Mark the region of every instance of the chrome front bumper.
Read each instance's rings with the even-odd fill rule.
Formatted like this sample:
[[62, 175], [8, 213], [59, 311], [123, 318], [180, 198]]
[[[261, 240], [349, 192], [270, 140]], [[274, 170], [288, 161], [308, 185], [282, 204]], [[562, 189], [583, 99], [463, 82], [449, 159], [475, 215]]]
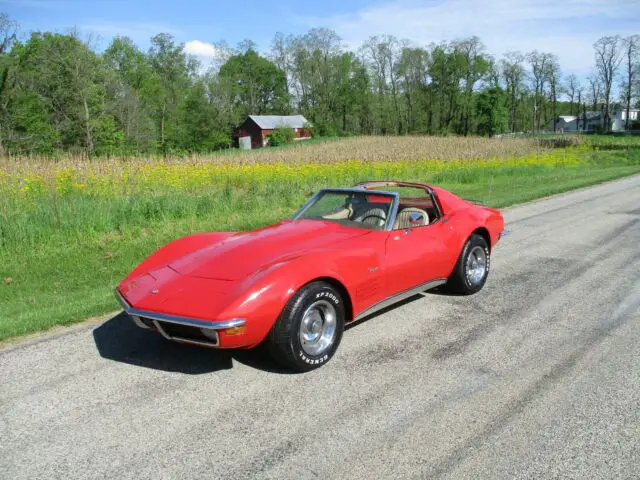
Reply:
[[[174, 341], [199, 345], [214, 347], [219, 345], [219, 337], [217, 331], [243, 326], [247, 322], [243, 319], [232, 319], [224, 321], [207, 321], [141, 310], [133, 308], [120, 293], [116, 288], [114, 294], [125, 312], [139, 328], [151, 329], [150, 323], [161, 334], [168, 339]], [[183, 335], [185, 331], [194, 333], [188, 337]], [[174, 334], [174, 329], [183, 333]]]

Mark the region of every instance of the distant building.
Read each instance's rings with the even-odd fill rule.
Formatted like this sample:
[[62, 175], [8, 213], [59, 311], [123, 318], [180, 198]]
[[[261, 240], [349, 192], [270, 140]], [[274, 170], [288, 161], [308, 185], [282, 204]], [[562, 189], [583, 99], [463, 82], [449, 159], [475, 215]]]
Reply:
[[[602, 112], [594, 111], [588, 111], [585, 113], [577, 116], [569, 115], [560, 116], [556, 118], [555, 127], [555, 132], [579, 132], [577, 131], [592, 132], [603, 128], [604, 122], [604, 117]], [[547, 126], [547, 131], [554, 132], [554, 122], [552, 119]]]
[[[627, 112], [626, 108], [614, 110], [612, 117], [612, 126], [611, 128], [612, 132], [621, 132], [626, 130], [626, 126]], [[629, 109], [629, 128], [632, 129], [632, 124], [639, 121], [639, 109]]]
[[[565, 115], [557, 117], [555, 131], [560, 132], [575, 132], [579, 131], [592, 132], [600, 130], [604, 130], [604, 116], [603, 112], [595, 111], [588, 111], [584, 114], [576, 116], [571, 116]], [[612, 112], [611, 119], [611, 132], [622, 132], [626, 130], [626, 121], [627, 113], [626, 109], [617, 108]], [[629, 109], [630, 129], [633, 129], [632, 124], [640, 121], [640, 109]], [[554, 131], [554, 122], [552, 119], [547, 126], [547, 131]]]
[[294, 130], [294, 141], [310, 139], [312, 135], [312, 129], [309, 123], [304, 116], [300, 115], [283, 116], [271, 115], [250, 115], [235, 130], [233, 136], [234, 141], [239, 146], [246, 149], [253, 148], [260, 148], [268, 145], [268, 134], [279, 128], [290, 128]]
[[588, 132], [601, 131], [604, 129], [604, 116], [603, 112], [597, 111], [588, 111], [584, 114], [579, 116], [579, 124], [578, 126], [579, 130]]
[[[576, 116], [563, 115], [556, 118], [555, 131], [562, 132], [574, 132], [578, 131], [578, 117]], [[553, 119], [549, 124], [548, 131], [554, 131], [554, 124]]]

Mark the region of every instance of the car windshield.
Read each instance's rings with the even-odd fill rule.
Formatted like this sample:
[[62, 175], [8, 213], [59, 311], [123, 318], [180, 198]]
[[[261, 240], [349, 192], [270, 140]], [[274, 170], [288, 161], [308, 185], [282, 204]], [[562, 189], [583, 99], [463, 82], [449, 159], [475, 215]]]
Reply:
[[306, 219], [332, 221], [351, 226], [376, 230], [384, 230], [391, 210], [393, 196], [378, 193], [334, 191], [325, 191], [316, 196], [294, 219]]

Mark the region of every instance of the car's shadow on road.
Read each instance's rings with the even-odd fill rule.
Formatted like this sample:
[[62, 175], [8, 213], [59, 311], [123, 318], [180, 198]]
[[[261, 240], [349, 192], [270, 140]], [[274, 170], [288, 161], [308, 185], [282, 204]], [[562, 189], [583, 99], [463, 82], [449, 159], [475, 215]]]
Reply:
[[443, 296], [457, 297], [468, 296], [466, 294], [451, 291], [446, 289], [444, 286], [439, 286], [439, 287], [426, 291], [423, 293], [427, 294]]
[[345, 331], [375, 318], [400, 307], [424, 298], [426, 294], [445, 296], [463, 296], [463, 294], [448, 291], [442, 287], [438, 287], [417, 294], [390, 305], [382, 309], [355, 321], [348, 323], [345, 327]]
[[386, 313], [396, 309], [404, 305], [414, 302], [423, 298], [423, 294], [417, 294], [412, 296], [395, 303], [362, 318], [349, 323], [345, 326], [345, 330], [348, 330], [362, 324]]
[[203, 374], [232, 368], [235, 361], [260, 370], [273, 373], [293, 373], [277, 365], [262, 347], [250, 350], [240, 350], [228, 351], [175, 343], [167, 340], [157, 333], [137, 327], [124, 313], [120, 313], [93, 330], [94, 340], [99, 353], [103, 358], [151, 369], [188, 374]]
[[[220, 350], [176, 343], [167, 340], [155, 332], [137, 327], [124, 313], [120, 313], [93, 330], [94, 340], [100, 355], [104, 358], [137, 366], [170, 372], [176, 372], [188, 374], [203, 374], [232, 368], [235, 361], [256, 369], [272, 373], [286, 374], [295, 373], [282, 367], [273, 360], [263, 346], [248, 350]], [[356, 321], [347, 324], [344, 330], [348, 330], [397, 308], [423, 298], [424, 293], [444, 295], [454, 295], [438, 288], [410, 297]]]

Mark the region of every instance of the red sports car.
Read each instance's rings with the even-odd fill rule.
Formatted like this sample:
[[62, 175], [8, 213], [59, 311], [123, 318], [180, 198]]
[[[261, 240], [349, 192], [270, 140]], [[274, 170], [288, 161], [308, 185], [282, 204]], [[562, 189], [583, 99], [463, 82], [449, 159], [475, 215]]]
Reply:
[[491, 251], [503, 233], [504, 221], [500, 211], [464, 200], [443, 189], [416, 183], [386, 182], [366, 182], [352, 188], [320, 190], [289, 220], [248, 232], [220, 232], [196, 234], [176, 240], [161, 248], [131, 272], [117, 288], [116, 293], [126, 312], [139, 327], [151, 329], [173, 341], [219, 348], [251, 348], [265, 341], [274, 357], [286, 366], [301, 371], [317, 368], [329, 360], [339, 346], [345, 325], [419, 292], [439, 286], [463, 294], [474, 294], [484, 286], [489, 272]]

